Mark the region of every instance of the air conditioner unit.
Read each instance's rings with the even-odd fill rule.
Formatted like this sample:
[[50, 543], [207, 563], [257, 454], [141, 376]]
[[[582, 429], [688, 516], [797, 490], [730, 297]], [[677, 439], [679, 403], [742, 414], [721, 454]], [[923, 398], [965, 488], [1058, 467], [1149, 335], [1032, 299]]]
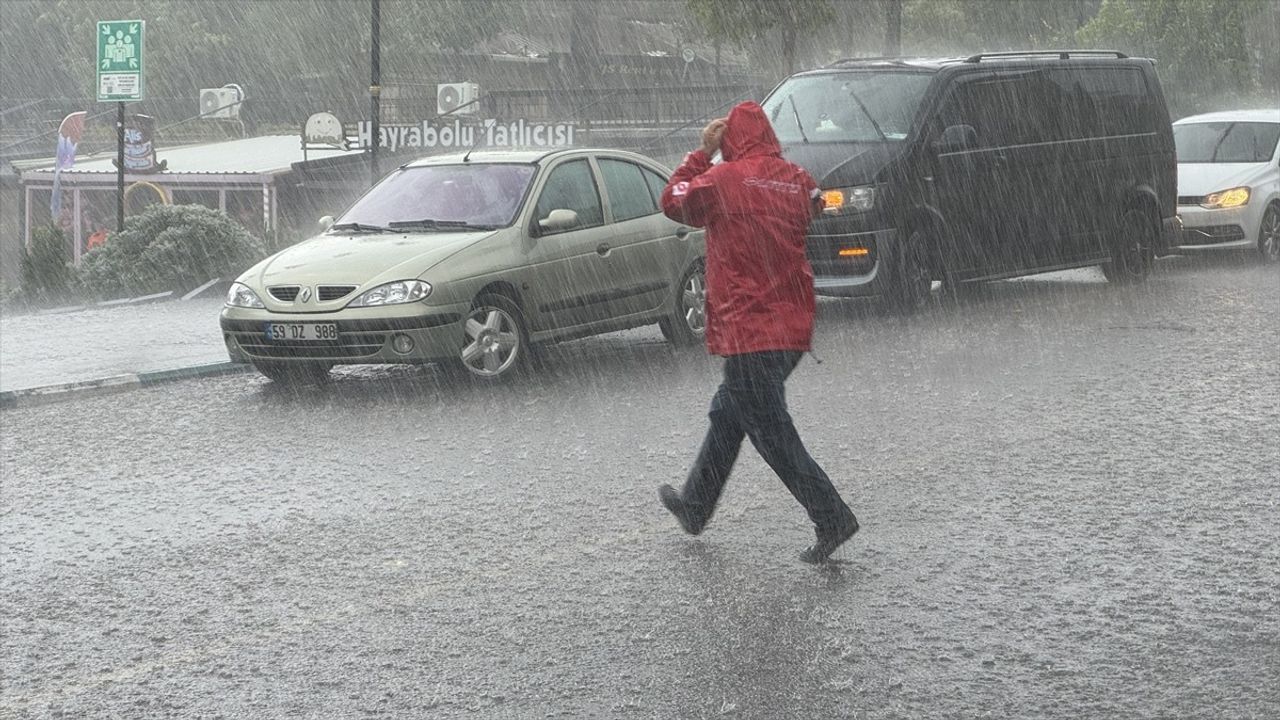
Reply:
[[225, 87], [223, 88], [209, 88], [200, 90], [200, 115], [202, 119], [238, 119], [241, 105], [241, 93], [235, 88]]
[[447, 113], [451, 115], [473, 115], [479, 113], [479, 103], [475, 101], [480, 97], [480, 89], [476, 83], [464, 82], [457, 83], [443, 83], [437, 85], [437, 114], [443, 115]]

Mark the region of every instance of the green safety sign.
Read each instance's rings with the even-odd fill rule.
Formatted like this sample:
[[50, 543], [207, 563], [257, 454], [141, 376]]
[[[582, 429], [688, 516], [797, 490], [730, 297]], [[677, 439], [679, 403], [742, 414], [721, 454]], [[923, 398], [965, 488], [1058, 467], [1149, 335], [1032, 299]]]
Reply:
[[143, 96], [143, 43], [145, 22], [140, 20], [98, 21], [97, 26], [97, 101], [132, 101], [141, 100]]

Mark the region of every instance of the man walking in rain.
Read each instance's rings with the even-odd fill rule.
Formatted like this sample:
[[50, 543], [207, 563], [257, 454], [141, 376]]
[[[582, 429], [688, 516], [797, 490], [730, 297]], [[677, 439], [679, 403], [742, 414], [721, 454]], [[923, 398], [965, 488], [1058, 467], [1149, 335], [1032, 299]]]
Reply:
[[[706, 340], [709, 352], [725, 357], [723, 381], [711, 402], [709, 430], [682, 492], [663, 484], [658, 496], [688, 534], [698, 535], [709, 521], [746, 436], [806, 511], [816, 528], [817, 542], [800, 555], [805, 562], [821, 563], [858, 530], [857, 520], [823, 471], [805, 449], [786, 409], [784, 382], [810, 347], [815, 310], [812, 271], [804, 253], [807, 224], [822, 207], [816, 183], [804, 170], [782, 159], [780, 146], [761, 107], [752, 101], [735, 106], [727, 118], [713, 121], [703, 131], [702, 148], [687, 155], [662, 194], [662, 209], [669, 218], [707, 230]], [[719, 149], [723, 162], [713, 167], [710, 158]]]

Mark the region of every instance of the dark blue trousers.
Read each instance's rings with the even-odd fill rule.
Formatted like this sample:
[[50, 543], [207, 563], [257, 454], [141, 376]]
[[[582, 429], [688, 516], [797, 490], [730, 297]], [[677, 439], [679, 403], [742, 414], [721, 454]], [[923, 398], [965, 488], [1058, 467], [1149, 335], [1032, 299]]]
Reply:
[[712, 400], [709, 416], [711, 425], [681, 495], [692, 523], [700, 527], [709, 521], [739, 453], [744, 437], [749, 437], [755, 448], [804, 508], [819, 532], [836, 530], [846, 524], [851, 512], [825, 473], [809, 454], [796, 431], [786, 407], [784, 383], [801, 359], [803, 353], [792, 351], [769, 351], [730, 356], [725, 360], [723, 381]]

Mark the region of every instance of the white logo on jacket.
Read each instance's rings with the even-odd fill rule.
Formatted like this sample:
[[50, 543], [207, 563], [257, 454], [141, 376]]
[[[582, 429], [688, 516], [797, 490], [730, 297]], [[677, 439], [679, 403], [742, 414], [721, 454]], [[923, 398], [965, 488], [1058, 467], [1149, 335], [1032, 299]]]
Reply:
[[689, 182], [685, 181], [682, 181], [673, 186], [672, 191], [673, 196], [682, 196], [687, 193], [689, 186]]
[[758, 187], [777, 192], [782, 192], [790, 194], [799, 194], [802, 188], [799, 184], [750, 176], [743, 180], [744, 185], [751, 187]]

